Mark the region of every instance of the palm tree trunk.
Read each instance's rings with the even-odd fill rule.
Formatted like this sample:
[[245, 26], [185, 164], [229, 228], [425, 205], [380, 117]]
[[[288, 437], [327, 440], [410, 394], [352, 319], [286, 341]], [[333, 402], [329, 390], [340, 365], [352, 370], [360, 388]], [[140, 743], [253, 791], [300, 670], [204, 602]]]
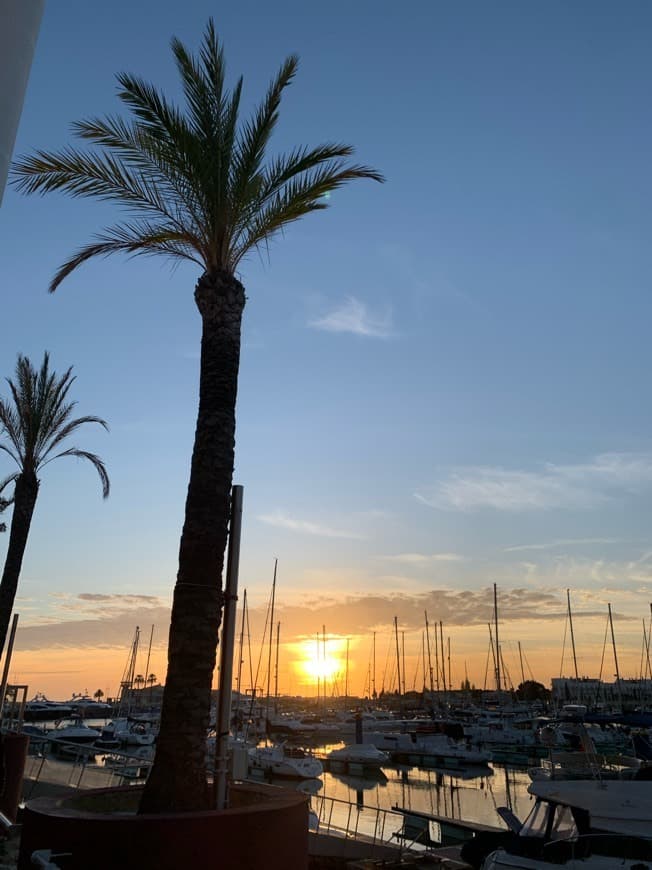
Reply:
[[16, 478], [13, 509], [9, 540], [0, 588], [0, 654], [2, 654], [6, 640], [28, 536], [39, 487], [37, 478], [34, 472], [23, 472]]
[[228, 533], [235, 439], [235, 416], [242, 316], [245, 303], [244, 287], [229, 274], [219, 272], [201, 277], [196, 287], [195, 299], [202, 317], [202, 333], [199, 407], [174, 597], [168, 647], [168, 666], [155, 762], [148, 779], [139, 812], [191, 811], [210, 808], [210, 796], [206, 779], [206, 740], [209, 723], [211, 691], [223, 602], [221, 578]]

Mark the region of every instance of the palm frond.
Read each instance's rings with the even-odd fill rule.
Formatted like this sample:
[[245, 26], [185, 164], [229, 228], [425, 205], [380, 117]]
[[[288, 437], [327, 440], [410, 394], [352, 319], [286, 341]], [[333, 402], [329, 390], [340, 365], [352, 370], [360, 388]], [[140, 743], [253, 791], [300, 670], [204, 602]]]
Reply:
[[109, 153], [84, 152], [68, 147], [58, 153], [50, 154], [40, 151], [15, 163], [12, 171], [18, 189], [28, 193], [44, 193], [61, 190], [75, 197], [92, 197], [107, 201], [115, 201], [140, 211], [150, 212], [168, 217], [164, 200], [155, 184], [130, 170], [126, 164]]
[[285, 226], [303, 217], [309, 213], [328, 208], [328, 203], [325, 197], [351, 180], [362, 178], [382, 179], [376, 171], [363, 165], [347, 165], [342, 161], [328, 161], [311, 172], [305, 172], [298, 177], [292, 177], [280, 186], [280, 190], [271, 196], [260, 197], [237, 229], [237, 234], [232, 243], [232, 263], [234, 267], [250, 250], [269, 240]]
[[75, 135], [98, 146], [119, 153], [122, 159], [155, 186], [165, 207], [166, 216], [180, 229], [192, 226], [197, 234], [201, 233], [206, 219], [196, 188], [194, 170], [188, 155], [197, 147], [194, 139], [184, 127], [177, 130], [175, 140], [168, 143], [139, 127], [137, 123], [129, 123], [121, 118], [110, 116], [106, 118], [94, 118], [73, 123], [72, 128]]
[[40, 455], [40, 465], [43, 465], [50, 453], [63, 441], [84, 425], [88, 423], [96, 423], [102, 426], [108, 433], [109, 427], [104, 419], [94, 416], [85, 416], [71, 421], [65, 425], [60, 427], [53, 427], [52, 431], [56, 433], [48, 442], [47, 447]]
[[59, 453], [51, 457], [40, 465], [42, 467], [59, 458], [71, 456], [88, 460], [96, 469], [100, 478], [102, 487], [103, 498], [106, 499], [110, 492], [110, 481], [104, 464], [100, 457], [95, 454], [73, 447]]
[[119, 252], [125, 253], [132, 256], [158, 254], [164, 254], [174, 259], [188, 260], [203, 266], [200, 240], [192, 240], [169, 227], [149, 225], [144, 222], [133, 224], [123, 224], [108, 228], [98, 237], [96, 242], [85, 245], [60, 266], [50, 284], [49, 291], [54, 292], [63, 280], [80, 265], [93, 257], [104, 256]]
[[[0, 483], [0, 493], [2, 493], [8, 485], [16, 480], [20, 473], [19, 471], [16, 471], [4, 478]], [[9, 505], [13, 502], [13, 496], [9, 499], [3, 499], [5, 509]]]
[[238, 79], [231, 90], [226, 87], [224, 51], [210, 18], [198, 51], [194, 53], [175, 37], [171, 45], [184, 96], [183, 109], [168, 99], [163, 92], [137, 75], [118, 73], [118, 97], [130, 117], [95, 118], [74, 124], [73, 133], [89, 145], [89, 150], [67, 148], [52, 154], [42, 151], [16, 161], [12, 177], [16, 188], [28, 193], [62, 192], [116, 202], [124, 206], [138, 225], [125, 223], [108, 230], [73, 255], [60, 268], [49, 287], [51, 291], [77, 267], [93, 257], [120, 252], [130, 254], [159, 254], [193, 261], [210, 273], [222, 269], [233, 272], [246, 252], [267, 242], [285, 225], [325, 206], [323, 196], [349, 181], [361, 178], [384, 180], [373, 168], [349, 163], [354, 150], [347, 144], [329, 143], [312, 148], [300, 147], [273, 159], [268, 156], [269, 143], [278, 121], [282, 96], [297, 72], [298, 58], [289, 55], [272, 80], [259, 107], [247, 121], [239, 121], [243, 79]]
[[259, 172], [264, 156], [266, 147], [277, 123], [279, 108], [283, 91], [292, 81], [298, 67], [298, 56], [290, 55], [282, 65], [277, 75], [270, 85], [266, 97], [253, 118], [243, 124], [234, 145], [234, 157], [230, 182], [231, 209], [233, 215], [238, 213], [243, 201], [243, 196], [255, 175]]

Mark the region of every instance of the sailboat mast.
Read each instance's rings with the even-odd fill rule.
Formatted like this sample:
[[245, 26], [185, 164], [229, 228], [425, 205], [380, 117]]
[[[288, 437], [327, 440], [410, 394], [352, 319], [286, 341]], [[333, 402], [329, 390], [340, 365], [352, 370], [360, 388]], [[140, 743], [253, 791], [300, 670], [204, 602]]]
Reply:
[[240, 636], [239, 641], [239, 654], [237, 675], [236, 680], [237, 692], [240, 697], [241, 694], [241, 682], [242, 666], [244, 661], [243, 656], [243, 650], [247, 601], [247, 590], [245, 589], [243, 593], [243, 605]]
[[275, 707], [275, 712], [278, 705], [278, 687], [279, 665], [280, 634], [280, 627], [281, 623], [277, 621], [276, 636], [276, 646], [275, 669], [275, 687], [274, 691]]
[[395, 615], [394, 620], [395, 635], [396, 651], [397, 663], [398, 685], [398, 693], [400, 702], [402, 708], [401, 679], [401, 665], [399, 645], [398, 628], [397, 618]]
[[572, 648], [573, 657], [575, 674], [575, 679], [579, 680], [577, 663], [575, 643], [570, 598], [570, 592], [567, 588], [567, 595], [568, 615]]
[[[428, 664], [430, 684], [430, 690], [432, 694], [434, 691], [433, 670], [432, 666], [431, 653], [429, 632], [429, 628], [427, 612], [428, 611], [424, 611], [425, 619], [425, 625], [426, 639], [428, 660]], [[425, 684], [425, 678], [424, 681]]]
[[347, 637], [346, 650], [346, 660], [345, 683], [345, 698], [348, 698], [349, 692], [349, 645], [350, 641]]
[[494, 595], [494, 608], [495, 630], [495, 644], [496, 654], [495, 658], [496, 666], [496, 680], [497, 690], [500, 694], [501, 688], [501, 676], [499, 644], [498, 623], [497, 589], [497, 584], [493, 583]]
[[327, 674], [326, 676], [327, 668], [326, 645], [326, 637], [325, 624], [322, 627], [323, 651], [323, 669], [324, 673], [323, 680], [323, 696], [324, 708], [326, 705], [326, 684]]
[[274, 565], [273, 582], [272, 587], [270, 611], [269, 626], [269, 642], [268, 659], [267, 680], [266, 703], [266, 719], [267, 717], [270, 694], [272, 657], [273, 645], [273, 630], [274, 618], [275, 596], [277, 573], [277, 566], [278, 560], [276, 557]]
[[[149, 678], [149, 672], [151, 653], [153, 637], [154, 629], [154, 625], [152, 624], [150, 633], [150, 637], [148, 646], [148, 650], [146, 662], [145, 675], [145, 686]], [[150, 690], [150, 707], [151, 705], [151, 692]]]
[[521, 642], [519, 640], [518, 643], [519, 659], [520, 663], [521, 677], [522, 678], [521, 685], [523, 686], [525, 682], [524, 670], [523, 665], [523, 659], [521, 646]]
[[451, 668], [451, 649], [450, 636], [448, 636], [447, 639], [448, 666], [448, 681], [449, 689], [453, 690], [452, 689]]
[[374, 630], [373, 635], [372, 658], [373, 665], [372, 670], [372, 696], [374, 699], [377, 697], [376, 692], [376, 633]]
[[612, 612], [610, 603], [608, 603], [609, 622], [611, 634], [614, 656], [614, 660], [616, 672], [616, 676], [619, 698], [622, 709], [622, 693], [616, 646], [613, 624]]
[[438, 647], [437, 627], [437, 623], [435, 620], [434, 626], [435, 632], [434, 641], [435, 663], [435, 675], [436, 689], [439, 693], [440, 685], [439, 660]]
[[441, 657], [442, 683], [443, 685], [443, 690], [446, 694], [447, 689], [446, 680], [446, 670], [444, 650], [443, 628], [443, 624], [441, 619], [439, 623], [440, 633]]

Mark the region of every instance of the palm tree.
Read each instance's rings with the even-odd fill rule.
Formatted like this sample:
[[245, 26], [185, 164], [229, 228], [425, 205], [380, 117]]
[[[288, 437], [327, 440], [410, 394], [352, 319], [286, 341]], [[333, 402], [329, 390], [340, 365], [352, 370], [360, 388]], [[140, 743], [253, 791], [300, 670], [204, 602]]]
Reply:
[[100, 688], [99, 688], [94, 692], [93, 696], [99, 703], [104, 696], [104, 693], [102, 689]]
[[118, 96], [131, 115], [76, 122], [72, 131], [91, 148], [70, 148], [51, 153], [39, 151], [16, 162], [13, 175], [15, 186], [28, 193], [56, 191], [113, 202], [125, 207], [130, 217], [103, 230], [96, 239], [79, 250], [58, 269], [49, 288], [53, 292], [72, 271], [91, 258], [116, 253], [135, 255], [158, 254], [195, 263], [201, 271], [193, 293], [202, 323], [198, 413], [168, 644], [168, 666], [156, 757], [141, 803], [141, 812], [197, 810], [211, 806], [205, 773], [205, 735], [209, 724], [210, 696], [223, 603], [221, 580], [228, 529], [234, 460], [236, 400], [245, 291], [235, 272], [246, 254], [262, 249], [290, 223], [328, 206], [328, 193], [357, 178], [382, 179], [375, 170], [349, 161], [354, 149], [341, 143], [299, 148], [271, 158], [267, 148], [277, 123], [282, 95], [295, 76], [299, 59], [289, 56], [273, 79], [260, 106], [248, 121], [239, 121], [242, 78], [230, 91], [225, 88], [225, 59], [211, 19], [208, 24], [198, 54], [193, 56], [176, 37], [171, 44], [186, 101], [183, 110], [170, 102], [162, 92], [140, 78], [126, 73], [118, 74]]
[[4, 647], [31, 523], [40, 485], [39, 472], [53, 460], [70, 456], [88, 460], [99, 473], [104, 499], [109, 495], [110, 483], [104, 463], [97, 455], [74, 447], [60, 449], [64, 442], [85, 423], [97, 423], [108, 430], [106, 422], [96, 416], [71, 417], [77, 403], [67, 400], [68, 393], [76, 378], [72, 376], [72, 366], [61, 377], [49, 368], [49, 354], [45, 352], [42, 364], [37, 371], [27, 357], [18, 355], [15, 371], [15, 381], [7, 379], [10, 390], [10, 399], [0, 399], [0, 450], [9, 455], [18, 468], [0, 483], [0, 493], [13, 482], [13, 509], [7, 550], [0, 588], [0, 654]]

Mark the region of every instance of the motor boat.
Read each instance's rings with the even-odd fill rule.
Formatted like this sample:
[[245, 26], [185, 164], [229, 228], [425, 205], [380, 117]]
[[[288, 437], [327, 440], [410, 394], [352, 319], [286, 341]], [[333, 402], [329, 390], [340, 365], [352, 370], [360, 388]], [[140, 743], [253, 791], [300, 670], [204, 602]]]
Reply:
[[355, 744], [348, 744], [343, 747], [330, 751], [326, 757], [330, 763], [336, 762], [337, 764], [360, 766], [367, 768], [379, 768], [389, 763], [390, 759], [389, 755], [371, 743], [357, 743]]
[[96, 744], [100, 748], [111, 749], [126, 745], [141, 746], [149, 746], [155, 743], [156, 733], [154, 723], [149, 720], [144, 720], [128, 718], [118, 718], [108, 723], [102, 730]]
[[471, 765], [486, 765], [490, 759], [490, 753], [478, 749], [474, 749], [442, 733], [411, 733], [378, 732], [365, 735], [365, 741], [373, 744], [377, 748], [389, 753], [393, 756], [422, 756], [424, 760], [444, 766], [452, 763], [456, 766], [460, 764]]
[[511, 830], [499, 835], [501, 842], [484, 841], [481, 833], [463, 847], [462, 858], [474, 867], [484, 870], [542, 870], [564, 867], [574, 870], [612, 870], [616, 867], [632, 870], [652, 870], [652, 781], [544, 780], [531, 783], [528, 790], [536, 801], [526, 820], [521, 823], [506, 807], [497, 810]]
[[64, 744], [68, 743], [81, 744], [93, 744], [100, 736], [101, 732], [88, 726], [80, 719], [73, 719], [70, 724], [54, 729], [48, 733], [48, 738], [54, 742]]
[[53, 702], [42, 696], [37, 696], [32, 700], [25, 703], [24, 718], [26, 722], [43, 721], [53, 721], [68, 718], [73, 715], [73, 710], [71, 705], [63, 703]]
[[254, 776], [259, 775], [282, 778], [289, 778], [303, 780], [319, 777], [323, 772], [323, 767], [320, 761], [302, 750], [288, 749], [282, 744], [268, 746], [256, 747], [248, 750], [249, 764], [249, 773]]

